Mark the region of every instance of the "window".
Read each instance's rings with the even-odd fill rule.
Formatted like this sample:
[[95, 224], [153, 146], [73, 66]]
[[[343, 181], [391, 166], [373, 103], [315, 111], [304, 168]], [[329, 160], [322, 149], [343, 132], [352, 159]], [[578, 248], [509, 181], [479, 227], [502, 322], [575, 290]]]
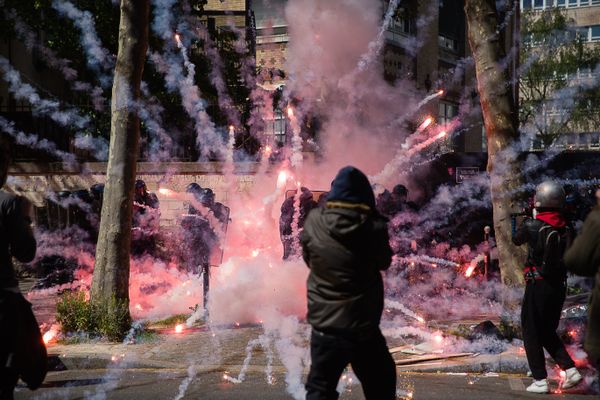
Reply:
[[578, 3], [578, 0], [568, 0], [568, 6], [571, 7], [577, 7]]
[[594, 5], [600, 5], [600, 0], [591, 0], [591, 4]]
[[[544, 0], [533, 0], [534, 4], [534, 8], [543, 8], [544, 6]], [[578, 0], [574, 0], [576, 1]]]
[[457, 44], [456, 40], [447, 37], [442, 35], [439, 35], [438, 40], [440, 46], [446, 49], [455, 50], [456, 52], [457, 48]]
[[560, 7], [565, 7], [566, 1], [567, 0], [557, 0], [557, 6]]
[[528, 9], [532, 8], [532, 0], [523, 0], [522, 3], [522, 8], [524, 9]]
[[438, 124], [443, 125], [449, 123], [457, 114], [457, 106], [451, 103], [440, 101], [439, 105]]
[[600, 40], [600, 25], [595, 25], [590, 27], [591, 31], [591, 41], [596, 41]]

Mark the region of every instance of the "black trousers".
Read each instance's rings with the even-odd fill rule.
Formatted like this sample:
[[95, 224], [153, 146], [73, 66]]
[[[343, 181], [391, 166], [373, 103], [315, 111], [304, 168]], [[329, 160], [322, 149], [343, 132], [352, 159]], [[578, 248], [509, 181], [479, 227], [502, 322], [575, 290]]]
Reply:
[[521, 312], [521, 320], [524, 344], [529, 366], [534, 379], [538, 380], [547, 378], [545, 363], [544, 348], [563, 370], [574, 367], [574, 362], [567, 352], [563, 343], [556, 332], [566, 294], [566, 286], [560, 282], [552, 283], [545, 280], [527, 282]]
[[362, 336], [327, 334], [313, 330], [311, 337], [311, 366], [306, 385], [307, 395], [306, 400], [338, 400], [339, 393], [335, 389], [345, 367], [350, 364], [357, 377], [361, 383], [366, 400], [392, 400], [396, 398], [396, 367], [387, 347], [385, 339], [378, 328], [368, 335]]
[[15, 370], [11, 368], [5, 368], [4, 365], [6, 365], [6, 355], [0, 355], [0, 400], [13, 400], [14, 389], [16, 385], [18, 380], [18, 376]]

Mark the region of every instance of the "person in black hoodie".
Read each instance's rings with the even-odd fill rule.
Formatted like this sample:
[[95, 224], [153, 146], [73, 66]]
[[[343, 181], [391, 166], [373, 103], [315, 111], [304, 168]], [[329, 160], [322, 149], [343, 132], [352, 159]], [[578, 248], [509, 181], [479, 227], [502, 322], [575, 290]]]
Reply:
[[524, 345], [529, 365], [534, 381], [526, 390], [535, 393], [548, 393], [547, 373], [545, 365], [544, 348], [565, 372], [562, 389], [573, 387], [583, 379], [556, 332], [566, 294], [566, 269], [563, 258], [574, 237], [573, 229], [561, 212], [565, 203], [565, 192], [561, 185], [552, 181], [545, 181], [537, 187], [533, 205], [537, 212], [534, 219], [525, 220], [513, 237], [513, 243], [517, 245], [528, 244], [528, 253], [524, 271], [526, 286], [522, 306], [521, 319]]
[[311, 211], [305, 223], [301, 238], [303, 257], [310, 270], [307, 282], [308, 311], [307, 318], [312, 327], [311, 342], [311, 357], [312, 363], [306, 384], [307, 400], [328, 399], [337, 399], [339, 395], [336, 390], [337, 383], [345, 367], [350, 364], [361, 383], [366, 399], [389, 400], [396, 398], [396, 374], [395, 365], [379, 327], [384, 301], [381, 271], [390, 267], [392, 252], [388, 242], [387, 219], [376, 212], [375, 197], [367, 178], [359, 169], [349, 166], [340, 170], [332, 183], [325, 208], [317, 208]]
[[[30, 389], [35, 389], [40, 386], [46, 374], [47, 366], [46, 350], [30, 304], [21, 294], [12, 261], [13, 257], [22, 262], [32, 262], [36, 252], [36, 241], [31, 226], [31, 203], [24, 197], [0, 189], [0, 400], [12, 400], [14, 389], [19, 378], [23, 379]], [[0, 137], [0, 188], [6, 183], [11, 150], [6, 138]]]

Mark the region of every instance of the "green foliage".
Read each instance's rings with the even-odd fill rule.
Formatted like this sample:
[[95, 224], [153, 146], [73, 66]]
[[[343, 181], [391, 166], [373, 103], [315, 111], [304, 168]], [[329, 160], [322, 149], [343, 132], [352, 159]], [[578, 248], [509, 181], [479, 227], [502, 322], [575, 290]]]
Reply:
[[63, 332], [67, 334], [79, 334], [86, 333], [92, 336], [103, 336], [112, 341], [119, 341], [123, 339], [129, 329], [131, 322], [128, 311], [128, 307], [125, 302], [114, 299], [97, 303], [92, 303], [85, 298], [85, 293], [80, 291], [73, 293], [69, 292], [62, 294], [57, 304], [56, 313], [57, 322], [61, 324]]
[[172, 327], [178, 324], [186, 322], [186, 321], [189, 317], [189, 315], [185, 314], [178, 314], [156, 321], [154, 321], [150, 324], [155, 327]]
[[521, 71], [519, 84], [520, 102], [519, 115], [521, 126], [536, 133], [545, 145], [549, 145], [561, 134], [573, 132], [582, 132], [596, 130], [600, 125], [600, 92], [596, 85], [587, 85], [585, 79], [595, 79], [591, 76], [586, 77], [585, 72], [592, 72], [600, 60], [600, 51], [595, 43], [587, 43], [587, 31], [582, 32], [576, 28], [563, 9], [553, 8], [540, 11], [527, 10], [522, 13], [521, 24], [521, 39], [520, 59]]

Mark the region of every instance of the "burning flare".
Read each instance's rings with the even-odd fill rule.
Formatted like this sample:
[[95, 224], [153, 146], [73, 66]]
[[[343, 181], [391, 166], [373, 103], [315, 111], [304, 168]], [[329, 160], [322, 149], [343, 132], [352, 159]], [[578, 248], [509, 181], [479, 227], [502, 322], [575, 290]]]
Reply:
[[176, 325], [175, 329], [175, 333], [179, 333], [178, 334], [182, 333], [184, 329], [184, 325], [183, 324], [180, 324]]

